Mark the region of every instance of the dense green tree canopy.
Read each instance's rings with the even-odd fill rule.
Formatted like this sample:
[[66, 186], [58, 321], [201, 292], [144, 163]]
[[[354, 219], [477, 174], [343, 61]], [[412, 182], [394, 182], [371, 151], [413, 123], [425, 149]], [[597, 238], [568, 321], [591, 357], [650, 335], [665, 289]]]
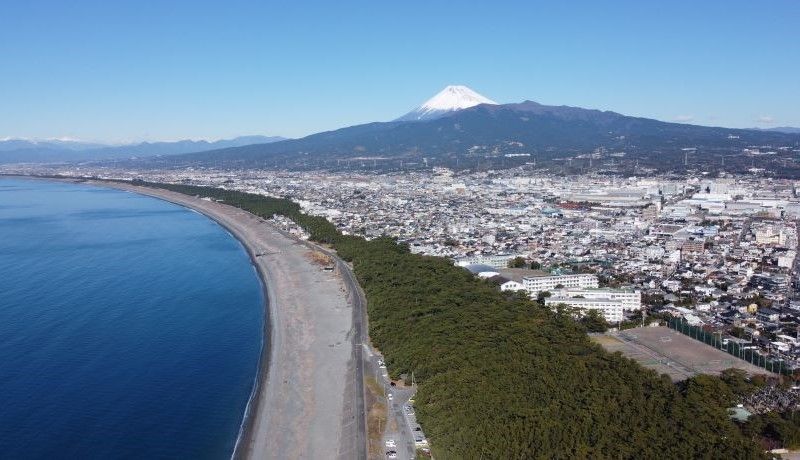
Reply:
[[360, 237], [344, 236], [327, 220], [301, 213], [298, 205], [288, 200], [208, 188], [179, 185], [152, 185], [180, 192], [216, 198], [265, 218], [277, 213], [290, 218], [305, 229], [315, 241], [331, 244], [343, 259], [350, 261], [368, 299], [369, 331], [373, 343], [383, 352], [392, 376], [414, 372], [418, 386], [418, 417], [429, 435], [435, 457], [442, 459], [614, 458], [647, 459], [682, 458], [761, 458], [759, 447], [739, 431], [724, 411], [732, 392], [717, 378], [694, 378], [680, 387], [617, 353], [611, 354], [589, 341], [584, 329], [567, 311], [553, 311], [522, 296], [501, 292], [445, 259], [411, 254], [405, 247], [386, 237], [368, 241]]

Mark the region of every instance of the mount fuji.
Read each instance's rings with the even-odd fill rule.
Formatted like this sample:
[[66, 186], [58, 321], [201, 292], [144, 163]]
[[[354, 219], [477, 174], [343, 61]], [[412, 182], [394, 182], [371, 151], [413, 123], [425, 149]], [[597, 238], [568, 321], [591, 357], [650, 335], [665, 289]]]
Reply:
[[[367, 123], [314, 134], [301, 138], [268, 143], [250, 139], [242, 146], [212, 144], [180, 146], [185, 154], [172, 155], [170, 161], [173, 165], [192, 166], [230, 164], [236, 167], [315, 168], [335, 167], [394, 168], [425, 167], [441, 165], [459, 168], [496, 169], [529, 163], [566, 172], [594, 166], [635, 173], [641, 168], [663, 171], [687, 171], [687, 150], [701, 152], [692, 157], [691, 168], [716, 172], [724, 162], [725, 171], [749, 171], [756, 167], [778, 173], [783, 177], [800, 177], [800, 164], [795, 158], [800, 145], [800, 134], [748, 129], [735, 129], [668, 122], [579, 107], [544, 105], [532, 101], [498, 104], [464, 86], [449, 86], [416, 109], [394, 121]], [[163, 160], [149, 160], [128, 146], [124, 155], [135, 165], [157, 164]], [[755, 160], [747, 152], [760, 145], [778, 153]], [[96, 149], [91, 151], [94, 158], [120, 158], [112, 155], [98, 156]]]
[[473, 107], [482, 104], [497, 105], [497, 103], [485, 97], [466, 86], [460, 85], [451, 85], [446, 87], [441, 91], [421, 105], [410, 112], [394, 121], [424, 121], [436, 119], [457, 111]]

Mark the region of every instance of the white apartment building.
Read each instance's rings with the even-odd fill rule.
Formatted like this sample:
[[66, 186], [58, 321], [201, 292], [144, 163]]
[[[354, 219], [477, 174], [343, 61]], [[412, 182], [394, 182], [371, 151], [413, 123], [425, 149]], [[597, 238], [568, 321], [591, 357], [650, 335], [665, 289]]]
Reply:
[[572, 297], [549, 297], [545, 299], [545, 305], [551, 306], [552, 305], [563, 304], [584, 310], [599, 310], [607, 322], [611, 324], [620, 322], [624, 319], [622, 302], [618, 300], [602, 299], [574, 298]]
[[500, 285], [501, 292], [502, 291], [519, 291], [524, 290], [524, 286], [520, 283], [516, 281], [510, 280]]
[[522, 283], [525, 289], [529, 292], [531, 296], [536, 296], [539, 292], [546, 291], [552, 292], [557, 289], [576, 288], [598, 288], [598, 279], [596, 275], [592, 274], [571, 274], [569, 275], [562, 275], [535, 277], [527, 277], [523, 278]]
[[757, 244], [772, 244], [785, 245], [786, 241], [786, 236], [783, 230], [777, 231], [774, 227], [770, 226], [766, 226], [755, 231], [755, 238]]
[[777, 260], [779, 267], [788, 268], [792, 268], [795, 259], [797, 254], [796, 251], [791, 250], [787, 251], [785, 255], [778, 256]]
[[508, 268], [508, 262], [518, 256], [517, 254], [498, 254], [488, 255], [481, 254], [460, 258], [455, 261], [455, 265], [459, 266], [476, 265], [474, 264], [491, 266], [493, 268]]
[[642, 306], [642, 302], [641, 291], [637, 290], [627, 289], [595, 288], [570, 288], [553, 291], [553, 297], [567, 297], [571, 298], [578, 297], [582, 297], [588, 299], [605, 299], [620, 302], [625, 311], [640, 310]]

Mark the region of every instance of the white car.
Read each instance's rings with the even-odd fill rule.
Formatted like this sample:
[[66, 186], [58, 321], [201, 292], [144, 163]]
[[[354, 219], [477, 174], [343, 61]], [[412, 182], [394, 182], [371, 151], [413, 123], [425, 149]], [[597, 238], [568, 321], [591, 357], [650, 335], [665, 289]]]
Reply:
[[391, 439], [390, 439], [385, 442], [385, 446], [388, 448], [394, 448], [396, 447], [396, 443], [395, 440]]
[[387, 397], [389, 401], [392, 401], [393, 399], [393, 395], [392, 393], [388, 393]]

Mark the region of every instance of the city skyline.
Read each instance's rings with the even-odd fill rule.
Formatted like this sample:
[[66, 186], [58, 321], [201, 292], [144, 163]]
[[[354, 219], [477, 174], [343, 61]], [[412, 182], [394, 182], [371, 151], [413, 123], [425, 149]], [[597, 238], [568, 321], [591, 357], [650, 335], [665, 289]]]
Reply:
[[791, 21], [800, 10], [794, 2], [774, 2], [770, 9], [743, 2], [728, 3], [726, 9], [683, 2], [657, 7], [627, 2], [598, 6], [584, 3], [580, 8], [510, 2], [501, 5], [450, 7], [416, 3], [386, 6], [359, 3], [348, 9], [329, 5], [299, 6], [255, 5], [243, 2], [223, 7], [205, 3], [172, 2], [171, 6], [85, 2], [70, 6], [47, 1], [11, 5], [0, 22], [0, 49], [6, 57], [1, 77], [0, 138], [68, 138], [112, 143], [186, 139], [216, 139], [255, 134], [295, 137], [367, 122], [391, 120], [407, 112], [449, 84], [463, 84], [502, 104], [530, 99], [545, 104], [586, 107], [675, 122], [742, 128], [800, 125], [795, 108], [800, 101], [794, 78], [800, 65], [787, 58], [800, 53], [800, 46], [792, 37]]

